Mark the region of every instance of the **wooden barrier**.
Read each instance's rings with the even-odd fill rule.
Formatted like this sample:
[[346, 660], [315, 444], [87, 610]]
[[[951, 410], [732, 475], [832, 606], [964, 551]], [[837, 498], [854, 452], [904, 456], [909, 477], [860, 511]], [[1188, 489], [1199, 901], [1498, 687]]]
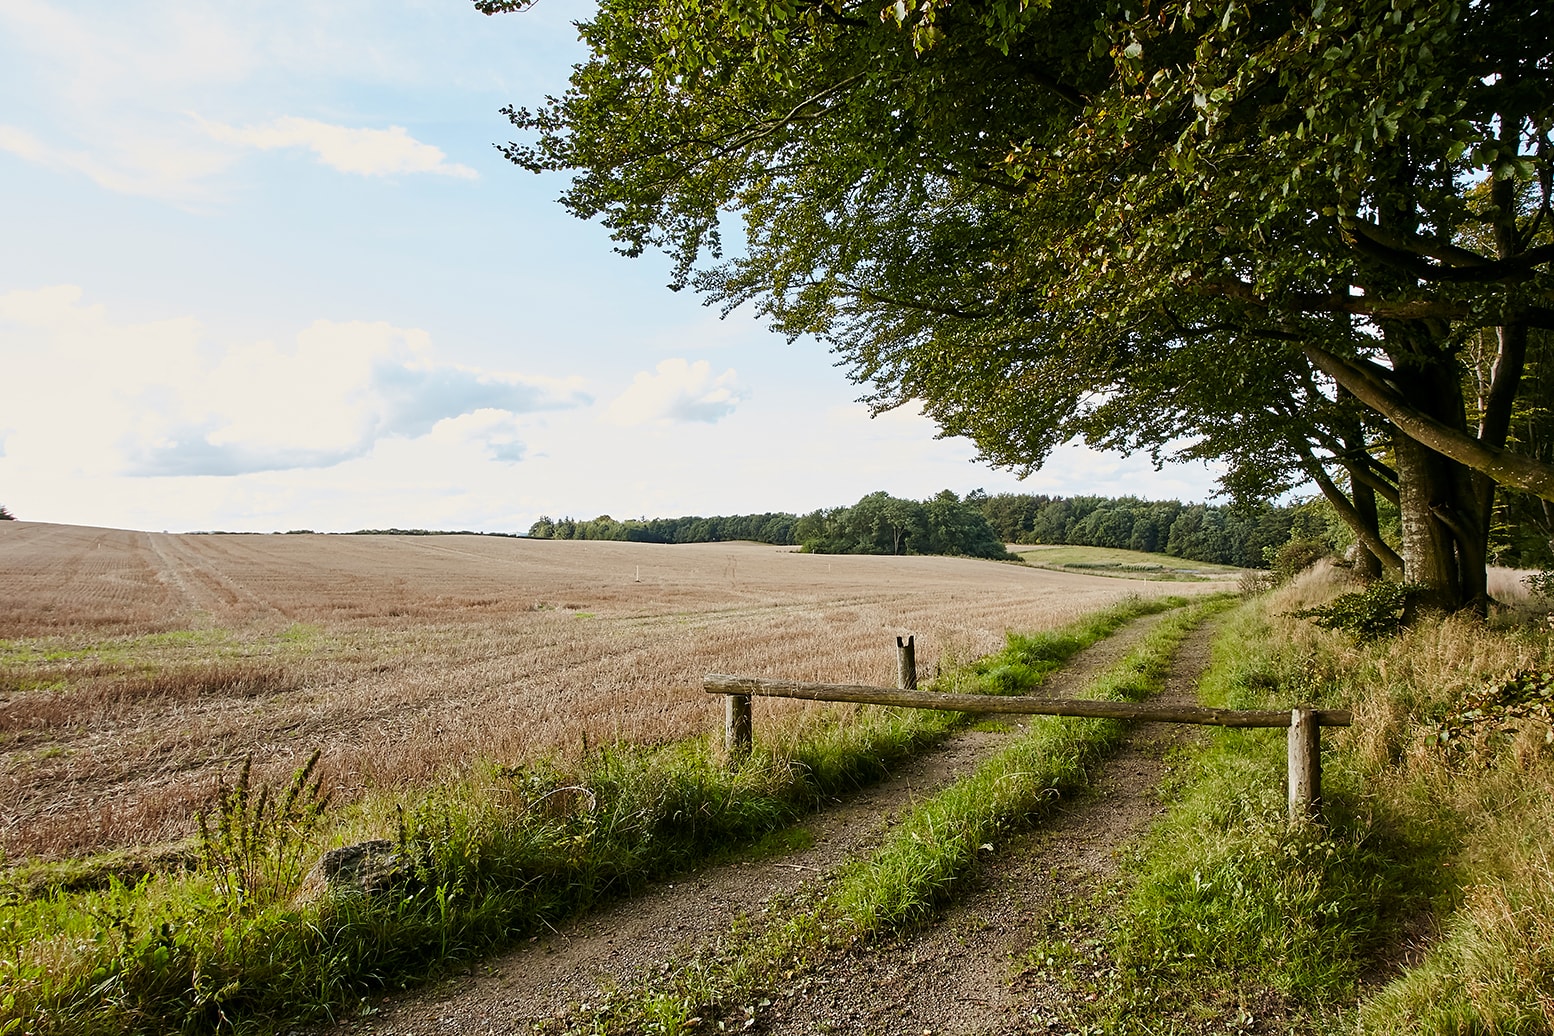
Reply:
[[[1292, 824], [1320, 820], [1320, 727], [1351, 725], [1351, 711], [1300, 707], [1290, 710], [1230, 710], [1191, 706], [1022, 696], [973, 695], [856, 685], [798, 682], [708, 673], [703, 682], [705, 692], [727, 695], [726, 745], [731, 760], [744, 760], [752, 749], [751, 702], [753, 696], [783, 697], [809, 700], [917, 708], [985, 714], [1045, 715], [1250, 728], [1288, 728], [1289, 813]], [[899, 659], [911, 658], [912, 642], [898, 640]], [[907, 681], [906, 661], [900, 662], [902, 683]]]

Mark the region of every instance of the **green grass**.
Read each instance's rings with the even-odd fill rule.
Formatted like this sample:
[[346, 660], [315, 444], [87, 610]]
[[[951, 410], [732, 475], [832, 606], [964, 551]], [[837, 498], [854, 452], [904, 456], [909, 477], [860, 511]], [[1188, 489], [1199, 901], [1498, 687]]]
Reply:
[[1034, 567], [1147, 580], [1199, 581], [1236, 577], [1242, 570], [1235, 567], [1211, 563], [1190, 561], [1169, 555], [1113, 548], [1065, 545], [1061, 546], [1017, 546], [1012, 549], [1025, 563]]
[[[1033, 716], [1027, 733], [962, 779], [910, 809], [873, 854], [842, 867], [816, 902], [803, 905], [766, 930], [736, 933], [731, 951], [690, 961], [662, 981], [624, 995], [587, 1023], [595, 1033], [657, 1032], [671, 1034], [692, 1031], [711, 1018], [720, 1028], [741, 1026], [778, 982], [791, 981], [829, 951], [926, 921], [965, 884], [984, 853], [997, 852], [1004, 837], [1039, 823], [1058, 803], [1087, 783], [1089, 768], [1117, 746], [1126, 727], [1120, 722]], [[1139, 700], [1159, 691], [1178, 645], [1193, 627], [1230, 603], [1217, 597], [1167, 617], [1126, 657], [1089, 683], [1082, 696], [1115, 700]]]
[[202, 628], [82, 641], [66, 637], [33, 638], [16, 640], [0, 640], [0, 665], [95, 661], [103, 663], [123, 663], [137, 661], [151, 655], [195, 649], [229, 651], [239, 647], [240, 643], [232, 631], [218, 628]]
[[[1254, 601], [1226, 622], [1201, 693], [1205, 704], [1234, 708], [1285, 707], [1301, 702], [1355, 707], [1356, 728], [1324, 734], [1325, 827], [1290, 830], [1285, 820], [1283, 731], [1219, 730], [1179, 771], [1168, 816], [1128, 859], [1124, 881], [1090, 905], [1052, 918], [1029, 963], [1073, 990], [1054, 1022], [1079, 1030], [1145, 1034], [1235, 1030], [1315, 1032], [1548, 1033], [1554, 1016], [1554, 892], [1549, 891], [1552, 807], [1544, 783], [1520, 790], [1539, 802], [1516, 801], [1512, 785], [1502, 783], [1498, 797], [1482, 768], [1443, 774], [1428, 724], [1402, 718], [1412, 714], [1439, 715], [1444, 687], [1422, 694], [1418, 681], [1442, 680], [1441, 655], [1459, 680], [1492, 656], [1493, 631], [1448, 623], [1384, 645], [1361, 647], [1293, 621]], [[1423, 961], [1377, 992], [1400, 950], [1430, 930], [1432, 917], [1443, 919], [1445, 938]], [[1399, 722], [1414, 724], [1408, 732], [1385, 729]]]
[[[867, 708], [807, 733], [803, 740], [762, 739], [749, 762], [729, 770], [704, 738], [654, 749], [620, 746], [593, 752], [577, 767], [492, 768], [461, 786], [441, 789], [399, 811], [394, 840], [404, 865], [395, 887], [384, 893], [295, 896], [290, 888], [270, 888], [267, 895], [233, 896], [235, 874], [220, 864], [234, 854], [205, 853], [206, 866], [95, 884], [78, 874], [9, 883], [0, 939], [0, 1034], [260, 1032], [337, 1017], [373, 990], [415, 982], [600, 902], [742, 847], [767, 854], [805, 839], [790, 826], [820, 803], [885, 776], [896, 761], [939, 739], [966, 719], [962, 714]], [[1028, 691], [1063, 660], [1144, 614], [1177, 608], [1182, 601], [1134, 599], [1052, 632], [1011, 638], [1005, 651], [934, 683], [937, 689], [990, 693]], [[273, 827], [267, 851], [293, 853], [298, 849]], [[371, 817], [357, 817], [352, 828], [372, 827]]]

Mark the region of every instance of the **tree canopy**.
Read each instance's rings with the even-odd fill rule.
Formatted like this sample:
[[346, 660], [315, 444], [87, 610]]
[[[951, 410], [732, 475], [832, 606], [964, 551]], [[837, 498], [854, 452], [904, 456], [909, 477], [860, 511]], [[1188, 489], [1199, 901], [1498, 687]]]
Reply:
[[[1064, 441], [1228, 462], [1227, 489], [1254, 498], [1312, 481], [1353, 529], [1372, 566], [1429, 586], [1439, 604], [1484, 604], [1487, 541], [1498, 486], [1554, 501], [1546, 407], [1553, 311], [1554, 15], [1537, 0], [1179, 0], [1157, 3], [901, 0], [889, 6], [845, 0], [606, 0], [580, 31], [591, 52], [562, 97], [506, 112], [526, 137], [503, 150], [524, 168], [572, 174], [562, 200], [577, 216], [602, 219], [626, 255], [662, 248], [674, 260], [674, 287], [692, 285], [722, 306], [753, 305], [784, 333], [830, 342], [877, 409], [919, 400], [945, 434], [970, 436], [990, 462], [1028, 471]], [[1378, 500], [1400, 508], [1402, 538], [1397, 550], [1378, 532]], [[743, 216], [740, 246], [723, 255], [726, 214]], [[488, 12], [524, 4], [482, 0]]]

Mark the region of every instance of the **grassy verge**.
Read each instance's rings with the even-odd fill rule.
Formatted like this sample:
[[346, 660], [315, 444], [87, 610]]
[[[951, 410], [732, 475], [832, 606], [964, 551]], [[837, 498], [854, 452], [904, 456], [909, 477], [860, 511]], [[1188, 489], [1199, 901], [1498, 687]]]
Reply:
[[[713, 1021], [720, 1030], [749, 1023], [776, 983], [792, 980], [828, 951], [926, 920], [974, 871], [980, 854], [994, 849], [1001, 837], [1039, 822], [1063, 796], [1085, 785], [1089, 768], [1117, 745], [1126, 727], [1119, 722], [1033, 717], [1027, 734], [980, 765], [973, 774], [913, 807], [874, 853], [841, 869], [817, 901], [800, 907], [767, 930], [741, 934], [720, 954], [689, 962], [658, 984], [628, 993], [590, 1019], [578, 1019], [577, 1032], [610, 1033], [645, 1032], [672, 1034], [694, 1031]], [[1193, 627], [1229, 602], [1217, 597], [1168, 617], [1123, 659], [1090, 683], [1083, 696], [1138, 701], [1159, 690], [1177, 646]]]
[[[150, 874], [128, 882], [111, 875], [103, 888], [81, 891], [13, 881], [0, 926], [0, 1034], [270, 1031], [289, 1023], [327, 1019], [349, 1010], [369, 990], [420, 980], [452, 961], [468, 959], [593, 903], [772, 834], [826, 799], [881, 777], [896, 760], [944, 736], [963, 717], [868, 708], [798, 739], [766, 741], [748, 763], [732, 771], [721, 764], [704, 739], [657, 749], [618, 747], [594, 753], [579, 767], [492, 768], [480, 781], [440, 791], [396, 814], [388, 887], [373, 894], [297, 893], [294, 881], [258, 883], [251, 875], [294, 874], [298, 868], [278, 865], [319, 849], [295, 823], [311, 800], [272, 797], [265, 814], [259, 789], [232, 800], [222, 852], [206, 854], [206, 865], [192, 871]], [[937, 689], [997, 693], [1028, 690], [1073, 654], [1142, 615], [1178, 607], [1184, 602], [1133, 600], [1054, 632], [1012, 637], [1004, 652], [941, 679]], [[351, 827], [368, 833], [389, 823], [386, 810], [377, 821], [358, 815]]]
[[1363, 646], [1290, 618], [1300, 587], [1271, 600], [1247, 604], [1226, 624], [1202, 695], [1209, 704], [1245, 708], [1312, 702], [1353, 707], [1355, 727], [1324, 735], [1326, 829], [1290, 832], [1284, 822], [1284, 740], [1278, 731], [1218, 731], [1182, 771], [1169, 815], [1131, 858], [1117, 908], [1093, 907], [1055, 918], [1030, 963], [1072, 990], [1048, 1020], [1059, 1027], [1127, 1034], [1244, 1031], [1533, 1034], [1554, 1031], [1554, 908], [1550, 864], [1554, 843], [1554, 757], [1534, 724], [1472, 750], [1442, 751], [1435, 733], [1471, 690], [1519, 667], [1544, 664], [1549, 648], [1545, 631], [1497, 630], [1461, 619], [1437, 620], [1388, 641]]

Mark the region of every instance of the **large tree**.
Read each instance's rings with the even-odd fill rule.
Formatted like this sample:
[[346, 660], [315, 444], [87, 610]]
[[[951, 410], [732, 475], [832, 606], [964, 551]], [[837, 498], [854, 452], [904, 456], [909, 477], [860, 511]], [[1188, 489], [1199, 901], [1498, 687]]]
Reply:
[[[1528, 366], [1541, 364], [1554, 318], [1551, 219], [1554, 18], [1541, 3], [1500, 0], [1314, 0], [1310, 6], [1226, 0], [1144, 3], [900, 0], [891, 6], [835, 0], [605, 0], [580, 30], [591, 51], [563, 97], [507, 113], [528, 138], [504, 150], [523, 167], [573, 175], [562, 201], [581, 218], [602, 218], [626, 255], [660, 247], [675, 260], [675, 287], [692, 284], [723, 305], [753, 304], [783, 332], [829, 340], [880, 409], [919, 399], [946, 434], [971, 436], [989, 461], [1028, 470], [1064, 440], [1225, 459], [1229, 488], [1252, 496], [1312, 480], [1354, 527], [1373, 564], [1429, 586], [1441, 605], [1482, 605], [1489, 518], [1497, 485], [1554, 500], [1554, 465], [1509, 437]], [[1377, 530], [1377, 496], [1400, 506], [1403, 546], [1394, 552]], [[729, 212], [743, 216], [742, 247], [723, 257], [721, 232]], [[523, 5], [485, 0], [486, 11]]]

